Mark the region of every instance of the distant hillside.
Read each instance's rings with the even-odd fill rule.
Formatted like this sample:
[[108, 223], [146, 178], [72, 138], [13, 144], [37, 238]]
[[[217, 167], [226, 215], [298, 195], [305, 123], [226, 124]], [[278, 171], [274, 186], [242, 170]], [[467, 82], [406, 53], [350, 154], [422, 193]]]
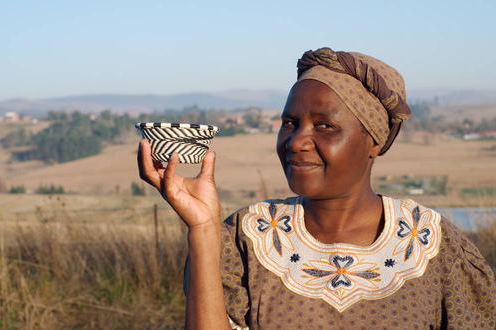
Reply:
[[460, 121], [467, 118], [477, 122], [483, 119], [489, 120], [496, 117], [496, 102], [492, 103], [478, 104], [459, 104], [455, 105], [435, 106], [430, 107], [432, 116], [443, 116], [448, 121]]
[[120, 113], [127, 112], [134, 115], [144, 112], [159, 111], [166, 109], [181, 109], [185, 107], [197, 105], [202, 108], [212, 108], [233, 109], [251, 106], [269, 109], [282, 109], [287, 93], [282, 91], [274, 90], [261, 90], [257, 91], [241, 90], [230, 90], [214, 93], [190, 93], [167, 95], [141, 94], [134, 95], [106, 94], [76, 95], [57, 98], [39, 99], [13, 99], [0, 101], [0, 115], [10, 111], [14, 111], [36, 117], [42, 117], [49, 111], [70, 110], [78, 110], [84, 112], [98, 112], [110, 108], [113, 112]]
[[[127, 113], [134, 115], [144, 112], [162, 111], [166, 109], [174, 109], [178, 110], [195, 105], [201, 108], [233, 109], [252, 106], [267, 109], [283, 109], [287, 95], [287, 91], [275, 90], [247, 90], [239, 89], [208, 93], [189, 93], [165, 95], [147, 94], [126, 95], [122, 94], [99, 94], [75, 95], [55, 98], [39, 99], [13, 99], [0, 101], [0, 117], [7, 112], [12, 111], [35, 117], [43, 117], [48, 111], [73, 110], [78, 110], [82, 112], [98, 112], [109, 109], [116, 113]], [[409, 102], [426, 101], [436, 106], [487, 104], [496, 102], [496, 91], [437, 89], [412, 89], [407, 92]]]
[[477, 104], [492, 103], [496, 102], [496, 91], [486, 90], [463, 90], [441, 89], [413, 89], [407, 91], [407, 97], [409, 102], [422, 101], [426, 101], [441, 106], [469, 104]]

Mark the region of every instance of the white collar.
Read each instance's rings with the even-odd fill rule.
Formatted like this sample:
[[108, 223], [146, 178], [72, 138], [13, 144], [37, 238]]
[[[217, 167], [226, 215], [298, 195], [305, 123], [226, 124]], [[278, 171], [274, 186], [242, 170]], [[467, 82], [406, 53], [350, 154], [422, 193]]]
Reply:
[[422, 276], [430, 259], [438, 253], [441, 238], [440, 215], [434, 211], [409, 200], [397, 200], [383, 196], [385, 222], [383, 231], [371, 246], [362, 246], [341, 243], [327, 244], [318, 241], [305, 229], [303, 205], [301, 196], [281, 201], [270, 200], [250, 205], [248, 213], [242, 219], [242, 230], [252, 240], [254, 252], [259, 262], [267, 269], [279, 277], [288, 289], [298, 294], [312, 298], [322, 299], [341, 312], [359, 300], [364, 299], [374, 300], [383, 298], [396, 292], [406, 280]]

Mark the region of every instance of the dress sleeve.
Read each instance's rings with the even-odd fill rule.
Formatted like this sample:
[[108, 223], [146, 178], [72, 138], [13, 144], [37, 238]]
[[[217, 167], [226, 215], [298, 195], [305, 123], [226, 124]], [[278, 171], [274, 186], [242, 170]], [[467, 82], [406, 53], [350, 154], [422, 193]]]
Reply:
[[456, 258], [447, 276], [444, 281], [443, 290], [443, 328], [452, 329], [494, 329], [496, 324], [496, 288], [494, 275], [491, 268], [473, 243], [468, 240], [465, 236], [460, 234], [459, 239], [460, 244]]
[[233, 329], [247, 329], [247, 323], [249, 308], [249, 300], [247, 286], [246, 260], [245, 247], [236, 239], [239, 237], [238, 230], [241, 230], [240, 225], [243, 213], [238, 211], [225, 220], [222, 225], [221, 237], [222, 241], [221, 257], [222, 277], [224, 292], [224, 298], [226, 305], [226, 309]]

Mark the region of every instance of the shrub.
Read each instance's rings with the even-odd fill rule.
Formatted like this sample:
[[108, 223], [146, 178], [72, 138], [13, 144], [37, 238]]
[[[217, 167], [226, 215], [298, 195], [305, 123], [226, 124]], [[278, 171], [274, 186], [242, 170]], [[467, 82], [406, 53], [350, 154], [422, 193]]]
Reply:
[[25, 192], [25, 187], [24, 185], [20, 185], [18, 186], [12, 186], [9, 191], [9, 193], [14, 194], [24, 194]]
[[141, 186], [135, 182], [132, 182], [131, 185], [131, 192], [133, 196], [143, 196], [145, 195], [145, 191], [144, 187]]
[[63, 187], [62, 186], [54, 187], [56, 186], [52, 184], [50, 186], [40, 185], [36, 191], [37, 194], [64, 194], [65, 192]]

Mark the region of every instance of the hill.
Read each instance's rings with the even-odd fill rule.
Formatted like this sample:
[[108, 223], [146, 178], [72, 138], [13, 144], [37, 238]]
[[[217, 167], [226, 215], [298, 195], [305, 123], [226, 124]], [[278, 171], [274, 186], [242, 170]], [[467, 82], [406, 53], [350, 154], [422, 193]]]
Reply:
[[442, 88], [426, 88], [420, 89], [412, 89], [407, 91], [407, 97], [409, 102], [424, 101], [441, 106], [468, 104], [474, 104], [491, 103], [496, 102], [496, 91], [488, 90], [480, 90], [458, 89], [457, 90]]
[[459, 104], [455, 105], [435, 106], [430, 106], [431, 112], [431, 116], [441, 116], [445, 117], [447, 121], [461, 121], [466, 118], [470, 119], [474, 121], [479, 121], [483, 119], [491, 119], [496, 117], [496, 102], [492, 103], [474, 104]]
[[[41, 118], [49, 111], [57, 111], [64, 110], [68, 111], [77, 110], [87, 113], [95, 113], [104, 110], [111, 110], [115, 113], [127, 113], [134, 115], [145, 112], [162, 111], [166, 109], [179, 109], [196, 105], [201, 108], [220, 108], [229, 110], [246, 107], [258, 107], [266, 109], [283, 109], [287, 95], [287, 91], [275, 90], [256, 90], [234, 89], [210, 93], [204, 92], [163, 95], [153, 94], [99, 94], [77, 95], [40, 99], [24, 99], [20, 98], [0, 101], [0, 117], [7, 112], [13, 111], [30, 116]], [[407, 92], [409, 102], [420, 102], [425, 101], [438, 106], [465, 105], [496, 103], [496, 91], [437, 89], [412, 89]]]
[[164, 95], [144, 94], [131, 95], [111, 94], [74, 95], [56, 98], [38, 99], [11, 99], [0, 102], [0, 116], [7, 112], [12, 111], [35, 117], [43, 117], [48, 111], [73, 110], [78, 110], [82, 112], [98, 112], [109, 109], [116, 113], [128, 113], [133, 116], [143, 112], [161, 111], [165, 109], [181, 109], [185, 107], [197, 105], [202, 108], [214, 108], [233, 109], [250, 106], [271, 109], [281, 109], [284, 105], [287, 93], [283, 91], [273, 90], [229, 90], [213, 93], [191, 93]]

